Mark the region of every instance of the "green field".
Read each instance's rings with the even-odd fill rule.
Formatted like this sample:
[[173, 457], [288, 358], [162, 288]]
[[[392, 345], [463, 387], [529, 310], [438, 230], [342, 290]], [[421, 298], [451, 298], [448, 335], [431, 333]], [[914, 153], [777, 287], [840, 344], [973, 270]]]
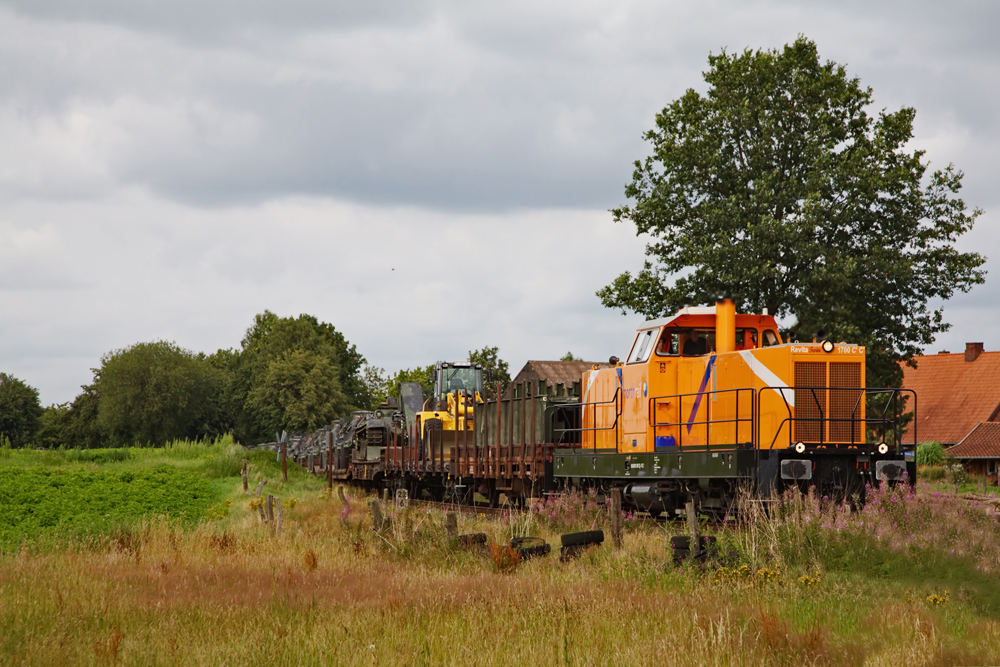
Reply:
[[15, 550], [23, 546], [33, 548], [59, 541], [99, 540], [155, 516], [189, 529], [202, 521], [216, 521], [228, 517], [234, 493], [241, 493], [239, 474], [244, 458], [251, 460], [254, 481], [267, 477], [271, 488], [289, 493], [317, 487], [316, 481], [294, 465], [288, 483], [279, 483], [280, 472], [273, 455], [262, 451], [247, 451], [226, 437], [211, 443], [177, 442], [163, 448], [137, 448], [53, 451], [5, 450], [0, 458], [0, 552]]
[[[874, 494], [863, 511], [853, 512], [814, 497], [789, 497], [769, 516], [717, 531], [722, 559], [708, 564], [673, 566], [666, 539], [682, 529], [627, 515], [624, 546], [604, 545], [566, 563], [554, 555], [525, 562], [507, 562], [500, 551], [469, 552], [447, 538], [444, 516], [434, 510], [386, 508], [392, 522], [380, 535], [372, 531], [364, 497], [349, 497], [346, 506], [317, 479], [290, 465], [288, 482], [283, 484], [272, 453], [244, 451], [228, 440], [211, 444], [179, 443], [165, 449], [12, 452], [0, 460], [2, 544], [0, 559], [0, 656], [9, 664], [507, 665], [512, 664], [923, 665], [1000, 664], [1000, 523], [990, 507], [939, 489]], [[506, 516], [460, 515], [460, 532], [485, 532], [496, 546], [518, 535], [538, 535], [557, 545], [561, 532], [607, 526], [607, 512], [593, 497], [573, 495]], [[281, 496], [285, 510], [282, 534], [261, 522], [252, 496], [244, 496], [238, 470], [245, 456], [252, 461], [251, 488], [266, 477], [266, 492]]]

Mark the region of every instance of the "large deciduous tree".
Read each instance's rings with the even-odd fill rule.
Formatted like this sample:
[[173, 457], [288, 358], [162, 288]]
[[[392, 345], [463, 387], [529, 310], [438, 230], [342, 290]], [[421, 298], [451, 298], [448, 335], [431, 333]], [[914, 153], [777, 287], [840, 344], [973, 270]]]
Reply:
[[217, 417], [221, 378], [217, 370], [203, 358], [166, 341], [139, 344], [104, 355], [100, 369], [95, 370], [95, 388], [98, 395], [97, 423], [113, 442], [121, 444], [144, 443], [160, 445], [172, 439], [204, 436]]
[[625, 187], [630, 203], [612, 211], [616, 221], [630, 221], [651, 238], [643, 268], [634, 274], [625, 273], [597, 293], [606, 306], [659, 318], [686, 304], [711, 303], [720, 295], [733, 296], [739, 308], [795, 319], [791, 329], [803, 338], [823, 329], [833, 338], [867, 344], [869, 351], [868, 385], [895, 385], [902, 379], [897, 361], [910, 358], [949, 326], [943, 320], [940, 302], [983, 281], [982, 255], [958, 252], [953, 243], [972, 227], [980, 211], [968, 208], [958, 195], [963, 174], [952, 166], [930, 173], [922, 151], [909, 148], [915, 111], [907, 106], [894, 112], [872, 111], [872, 91], [834, 62], [821, 62], [815, 44], [802, 37], [780, 50], [710, 55], [705, 95], [690, 89], [656, 116], [656, 127], [645, 134], [653, 153], [635, 164], [632, 182]]
[[[214, 364], [229, 370], [229, 402], [234, 408], [237, 435], [241, 440], [252, 442], [272, 437], [275, 431], [313, 429], [358, 407], [369, 407], [374, 399], [362, 373], [365, 358], [333, 326], [307, 314], [292, 318], [282, 318], [269, 311], [257, 315], [244, 337], [239, 352], [221, 351], [211, 358]], [[292, 382], [304, 383], [293, 389]]]
[[293, 432], [303, 432], [316, 429], [332, 420], [349, 409], [339, 381], [337, 369], [329, 357], [307, 349], [290, 349], [268, 363], [264, 372], [249, 393], [247, 404], [256, 416], [259, 423], [275, 430], [287, 430]]
[[22, 447], [29, 443], [39, 428], [39, 421], [43, 411], [39, 399], [39, 392], [16, 377], [0, 372], [0, 435], [6, 436], [13, 447]]

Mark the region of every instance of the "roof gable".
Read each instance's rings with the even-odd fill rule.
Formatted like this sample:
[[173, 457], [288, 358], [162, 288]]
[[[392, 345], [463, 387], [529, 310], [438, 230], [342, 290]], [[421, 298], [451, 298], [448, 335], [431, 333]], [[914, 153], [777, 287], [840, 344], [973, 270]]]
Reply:
[[512, 388], [522, 382], [542, 381], [549, 385], [562, 384], [567, 390], [571, 390], [575, 382], [579, 384], [584, 373], [597, 365], [606, 366], [608, 365], [595, 362], [575, 361], [528, 361], [525, 365], [512, 380], [504, 396], [508, 398]]
[[917, 437], [920, 442], [937, 441], [943, 443], [958, 443], [980, 423], [995, 417], [1000, 401], [1000, 352], [984, 352], [974, 361], [968, 362], [962, 353], [945, 353], [915, 357], [916, 368], [903, 364], [903, 388], [915, 390], [917, 397]]
[[1000, 422], [982, 422], [957, 445], [946, 450], [948, 455], [957, 458], [1000, 458]]

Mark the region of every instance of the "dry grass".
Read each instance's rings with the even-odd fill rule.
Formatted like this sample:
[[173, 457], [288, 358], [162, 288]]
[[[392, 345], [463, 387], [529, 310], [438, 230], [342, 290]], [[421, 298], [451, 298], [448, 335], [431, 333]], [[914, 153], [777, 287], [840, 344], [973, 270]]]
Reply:
[[[276, 538], [250, 513], [187, 530], [155, 520], [97, 546], [66, 545], [40, 554], [23, 550], [0, 560], [0, 655], [10, 664], [119, 664], [123, 665], [198, 664], [415, 664], [496, 665], [523, 664], [860, 665], [923, 665], [985, 663], [1000, 661], [1000, 624], [957, 599], [939, 607], [928, 604], [922, 591], [834, 572], [817, 573], [815, 584], [801, 583], [798, 572], [721, 578], [693, 567], [672, 568], [662, 528], [634, 526], [621, 550], [594, 548], [568, 564], [553, 556], [498, 567], [496, 554], [466, 551], [447, 541], [443, 516], [431, 511], [390, 512], [389, 529], [375, 535], [358, 501], [350, 513], [336, 499], [312, 497], [286, 513], [285, 533]], [[522, 516], [494, 520], [462, 516], [460, 532], [486, 532], [495, 545], [529, 529], [557, 542], [558, 535]]]

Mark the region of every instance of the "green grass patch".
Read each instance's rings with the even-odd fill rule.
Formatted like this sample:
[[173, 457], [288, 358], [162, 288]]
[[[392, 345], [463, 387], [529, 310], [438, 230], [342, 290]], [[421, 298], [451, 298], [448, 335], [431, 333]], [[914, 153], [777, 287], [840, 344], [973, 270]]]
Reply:
[[57, 539], [82, 539], [111, 534], [153, 517], [167, 516], [168, 520], [189, 527], [201, 521], [227, 522], [246, 513], [239, 474], [245, 458], [251, 462], [251, 492], [261, 480], [268, 480], [264, 491], [285, 498], [314, 496], [322, 490], [325, 481], [312, 476], [293, 463], [288, 466], [288, 482], [281, 482], [281, 467], [271, 452], [246, 450], [227, 436], [211, 442], [178, 441], [161, 448], [136, 448], [73, 450], [8, 450], [0, 460], [0, 551], [10, 551], [24, 545], [42, 545]]
[[214, 500], [209, 482], [203, 475], [167, 466], [159, 466], [150, 470], [134, 471], [109, 471], [26, 469], [0, 467], [0, 548], [11, 549], [21, 544], [49, 536], [91, 536], [148, 516], [165, 515], [188, 525], [201, 518]]

